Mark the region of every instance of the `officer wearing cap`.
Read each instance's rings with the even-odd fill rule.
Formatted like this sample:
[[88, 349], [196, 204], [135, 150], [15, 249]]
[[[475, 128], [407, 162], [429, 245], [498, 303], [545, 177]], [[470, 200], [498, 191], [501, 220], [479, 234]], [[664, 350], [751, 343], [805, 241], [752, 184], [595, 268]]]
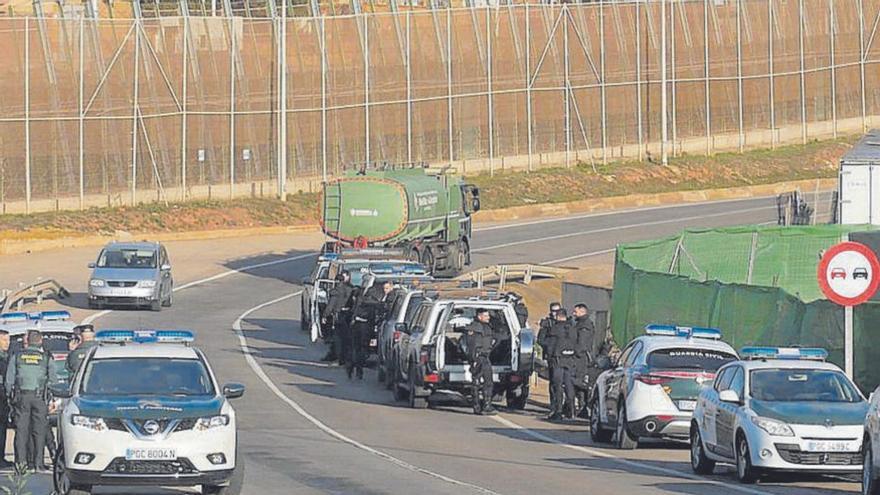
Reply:
[[[0, 393], [0, 468], [6, 468], [12, 465], [5, 460], [8, 421], [10, 414], [10, 409], [8, 399], [6, 393]], [[5, 378], [9, 357], [10, 338], [8, 332], [4, 331], [0, 331], [0, 384]]]
[[496, 412], [492, 404], [494, 389], [492, 364], [490, 360], [490, 355], [494, 344], [493, 331], [490, 325], [491, 316], [488, 309], [481, 308], [476, 311], [476, 315], [472, 322], [465, 328], [465, 334], [463, 338], [467, 357], [470, 362], [470, 366], [473, 388], [473, 407], [475, 414], [494, 415]]
[[[57, 376], [49, 356], [42, 347], [43, 339], [39, 331], [30, 330], [27, 337], [27, 346], [14, 357], [7, 370], [5, 384], [7, 394], [13, 398], [12, 403], [14, 411], [16, 429], [15, 444], [15, 460], [17, 465], [33, 462], [26, 467], [30, 470], [46, 470], [42, 456], [45, 446], [46, 433], [48, 429], [48, 418], [47, 395], [48, 384], [57, 382]], [[29, 452], [30, 442], [33, 442], [33, 452]]]
[[83, 325], [80, 329], [80, 342], [77, 347], [68, 354], [65, 366], [70, 375], [71, 380], [91, 348], [97, 345], [95, 338], [94, 326], [89, 325]]

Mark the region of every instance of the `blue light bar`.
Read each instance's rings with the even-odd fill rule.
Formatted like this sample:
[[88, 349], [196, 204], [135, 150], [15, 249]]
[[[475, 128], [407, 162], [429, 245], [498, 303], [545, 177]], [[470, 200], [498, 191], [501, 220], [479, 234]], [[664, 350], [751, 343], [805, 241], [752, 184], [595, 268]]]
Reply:
[[0, 314], [0, 320], [6, 323], [29, 321], [29, 317], [28, 313], [24, 312], [11, 312]]
[[320, 255], [318, 259], [319, 263], [321, 261], [331, 261], [335, 260], [339, 258], [339, 254], [337, 253], [325, 253], [321, 255]]
[[769, 359], [788, 360], [797, 360], [826, 361], [828, 357], [828, 353], [825, 349], [819, 348], [791, 348], [769, 347], [747, 347], [742, 349], [740, 355], [743, 359], [750, 360], [765, 360]]
[[65, 310], [61, 310], [57, 311], [46, 311], [38, 313], [34, 313], [30, 315], [32, 319], [47, 321], [63, 321], [68, 320], [72, 317], [69, 312]]
[[653, 336], [668, 336], [673, 337], [696, 338], [719, 340], [723, 337], [720, 330], [712, 328], [698, 327], [690, 327], [671, 325], [650, 324], [645, 327], [645, 334]]
[[195, 338], [194, 333], [188, 330], [103, 330], [96, 333], [96, 340], [107, 343], [181, 343], [188, 344], [194, 342]]

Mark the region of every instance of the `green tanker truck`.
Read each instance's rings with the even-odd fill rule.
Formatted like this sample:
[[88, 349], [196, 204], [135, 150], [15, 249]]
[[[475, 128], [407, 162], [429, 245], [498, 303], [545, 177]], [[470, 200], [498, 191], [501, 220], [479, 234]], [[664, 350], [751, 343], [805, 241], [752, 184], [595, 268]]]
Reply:
[[370, 247], [395, 248], [403, 251], [409, 259], [421, 262], [435, 275], [452, 276], [459, 273], [470, 261], [472, 229], [471, 215], [480, 209], [479, 191], [475, 186], [463, 183], [462, 178], [421, 168], [390, 169], [380, 170], [364, 170], [348, 173], [341, 178], [328, 182], [324, 185], [322, 227], [325, 234], [336, 241], [338, 246], [363, 248]]

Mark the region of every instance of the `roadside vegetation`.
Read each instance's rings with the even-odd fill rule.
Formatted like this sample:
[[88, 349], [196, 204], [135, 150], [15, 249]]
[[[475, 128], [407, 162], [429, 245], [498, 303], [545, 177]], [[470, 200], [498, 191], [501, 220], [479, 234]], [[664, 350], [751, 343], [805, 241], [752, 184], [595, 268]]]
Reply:
[[[596, 172], [588, 162], [567, 168], [546, 168], [531, 173], [507, 171], [472, 176], [468, 181], [480, 186], [484, 209], [497, 209], [529, 204], [554, 203], [638, 193], [652, 193], [733, 187], [836, 176], [839, 159], [857, 139], [853, 137], [742, 153], [722, 153], [711, 156], [683, 156], [670, 159], [669, 167], [647, 161], [616, 162], [605, 165], [596, 162]], [[83, 210], [0, 216], [0, 238], [48, 238], [68, 235], [158, 232], [175, 232], [315, 224], [319, 217], [318, 195], [313, 193], [290, 194], [286, 202], [273, 199], [245, 199], [164, 204], [154, 203], [134, 207], [94, 208]]]

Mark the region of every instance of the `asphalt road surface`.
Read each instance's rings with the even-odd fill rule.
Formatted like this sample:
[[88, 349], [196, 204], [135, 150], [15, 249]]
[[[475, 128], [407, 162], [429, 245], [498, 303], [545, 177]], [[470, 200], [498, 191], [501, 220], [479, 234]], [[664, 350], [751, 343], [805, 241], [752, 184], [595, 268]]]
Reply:
[[[249, 495], [330, 493], [483, 494], [585, 493], [592, 494], [828, 494], [858, 492], [858, 484], [835, 478], [780, 477], [749, 487], [737, 484], [730, 469], [722, 466], [714, 476], [702, 477], [691, 474], [686, 445], [653, 444], [629, 453], [590, 444], [586, 422], [549, 423], [540, 419], [547, 411], [530, 405], [525, 412], [502, 412], [496, 417], [477, 417], [466, 408], [408, 409], [377, 383], [375, 371], [370, 370], [362, 381], [347, 379], [344, 369], [319, 362], [324, 346], [310, 344], [299, 326], [299, 280], [311, 270], [315, 255], [304, 251], [292, 251], [283, 256], [236, 260], [226, 276], [178, 286], [173, 307], [157, 314], [138, 310], [94, 313], [98, 327], [192, 328], [221, 381], [240, 381], [248, 387], [244, 398], [236, 402], [246, 472], [244, 493]], [[671, 235], [687, 227], [707, 227], [776, 221], [775, 201], [765, 198], [613, 212], [480, 228], [475, 235], [474, 261], [477, 266], [505, 262], [548, 262], [560, 264], [608, 252], [618, 243]], [[180, 493], [184, 490], [102, 489], [96, 493]]]

